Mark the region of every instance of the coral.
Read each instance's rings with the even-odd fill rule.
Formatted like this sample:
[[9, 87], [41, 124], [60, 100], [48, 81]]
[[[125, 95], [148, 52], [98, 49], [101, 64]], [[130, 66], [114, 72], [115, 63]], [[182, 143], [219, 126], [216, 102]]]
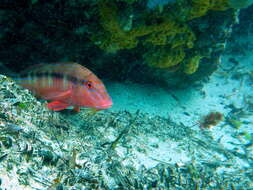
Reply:
[[[196, 38], [194, 34], [190, 28], [185, 24], [176, 23], [176, 22], [171, 19], [166, 18], [166, 20], [164, 17], [163, 23], [162, 23], [158, 25], [146, 27], [147, 28], [145, 29], [150, 31], [148, 36], [147, 37], [144, 41], [144, 43], [150, 43], [155, 46], [157, 46], [171, 44], [172, 48], [183, 46], [190, 48], [194, 47], [193, 46], [194, 41]], [[139, 31], [134, 31], [137, 32]]]
[[117, 0], [118, 2], [122, 2], [129, 3], [129, 4], [139, 1], [137, 0]]
[[135, 28], [133, 28], [128, 31], [122, 29], [119, 23], [117, 12], [117, 8], [116, 4], [112, 1], [101, 1], [99, 4], [100, 17], [101, 25], [103, 29], [102, 33], [93, 35], [92, 39], [100, 48], [105, 50], [108, 52], [114, 52], [118, 50], [125, 49], [130, 49], [136, 47], [140, 40], [138, 38], [144, 36], [143, 43], [149, 43], [155, 46], [160, 45], [166, 45], [172, 43], [172, 47], [176, 47], [184, 45], [191, 47], [193, 46], [193, 42], [195, 39], [195, 35], [187, 25], [182, 23], [178, 23], [174, 20], [169, 17], [161, 17], [151, 18], [154, 20], [158, 20], [161, 22], [150, 25], [146, 25], [144, 24]]
[[149, 9], [153, 9], [159, 6], [163, 6], [169, 3], [173, 3], [177, 1], [175, 0], [148, 0], [147, 5], [147, 6]]
[[228, 0], [228, 3], [230, 7], [237, 9], [244, 8], [250, 6], [252, 3], [253, 5], [253, 0], [239, 0], [241, 1], [237, 0]]
[[219, 11], [224, 11], [230, 8], [231, 8], [228, 3], [228, 0], [210, 0], [211, 3], [210, 10]]
[[203, 16], [210, 10], [222, 11], [227, 9], [230, 8], [228, 4], [227, 0], [192, 0], [192, 6], [190, 12], [189, 20]]
[[137, 42], [134, 38], [130, 38], [130, 37], [127, 39], [126, 35], [122, 29], [121, 28], [117, 19], [117, 8], [115, 3], [111, 1], [102, 1], [99, 3], [100, 19], [101, 23], [100, 23], [103, 28], [104, 31], [101, 32], [92, 36], [92, 40], [96, 42], [94, 43], [100, 47], [100, 48], [105, 50], [109, 52], [113, 52], [120, 49], [128, 49], [132, 48], [136, 46]]
[[[193, 74], [198, 68], [200, 61], [203, 56], [200, 55], [188, 56], [187, 60], [184, 60], [186, 56], [186, 50], [192, 48], [196, 39], [195, 35], [187, 23], [187, 21], [203, 16], [210, 10], [221, 11], [225, 10], [229, 8], [228, 0], [192, 0], [190, 4], [183, 0], [181, 1], [172, 1], [173, 6], [177, 7], [178, 13], [174, 11], [174, 12], [157, 13], [154, 9], [152, 13], [144, 12], [138, 21], [133, 21], [133, 15], [127, 23], [130, 23], [128, 27], [124, 27], [121, 23], [124, 18], [118, 14], [119, 8], [117, 3], [119, 0], [106, 0], [99, 2], [98, 10], [100, 15], [100, 31], [92, 35], [91, 39], [96, 45], [107, 52], [115, 52], [124, 49], [131, 49], [137, 47], [138, 44], [142, 44], [149, 49], [144, 58], [149, 66], [165, 69], [179, 64], [185, 61], [187, 64], [184, 65], [183, 70], [185, 74]], [[120, 0], [129, 3], [132, 7], [131, 3], [135, 2], [135, 0]]]
[[144, 58], [148, 64], [150, 66], [163, 69], [172, 67], [177, 65], [181, 62], [182, 62], [185, 56], [185, 52], [184, 51], [182, 48], [170, 49], [161, 48], [160, 50], [155, 51], [151, 52], [147, 52], [144, 56]]
[[208, 10], [210, 6], [210, 4], [209, 0], [193, 0], [192, 3], [192, 7], [190, 11], [190, 12], [189, 20], [193, 20], [191, 19], [195, 18], [205, 15]]
[[199, 64], [203, 56], [199, 55], [197, 55], [192, 57], [191, 57], [186, 65], [184, 65], [184, 73], [188, 74], [192, 74], [197, 71], [197, 70], [199, 66]]

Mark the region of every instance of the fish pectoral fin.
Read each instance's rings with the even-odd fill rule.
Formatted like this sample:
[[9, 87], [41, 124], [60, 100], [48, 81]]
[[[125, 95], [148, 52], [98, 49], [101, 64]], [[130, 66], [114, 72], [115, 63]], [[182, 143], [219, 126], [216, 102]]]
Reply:
[[65, 109], [70, 106], [69, 104], [59, 101], [54, 101], [47, 104], [48, 109], [55, 111], [59, 111]]
[[80, 112], [80, 107], [79, 106], [75, 106], [73, 110], [73, 111], [78, 112]]
[[62, 100], [67, 98], [70, 97], [71, 93], [71, 90], [69, 90], [62, 92], [58, 92], [50, 93], [42, 99], [51, 100], [49, 99], [53, 100], [51, 99], [56, 100]]

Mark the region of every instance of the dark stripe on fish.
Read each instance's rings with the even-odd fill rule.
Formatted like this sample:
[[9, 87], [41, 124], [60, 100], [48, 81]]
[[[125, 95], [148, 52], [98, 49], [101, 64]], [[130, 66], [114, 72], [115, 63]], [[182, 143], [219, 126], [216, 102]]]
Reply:
[[22, 78], [28, 78], [30, 74], [31, 78], [37, 77], [35, 78], [39, 78], [48, 77], [46, 76], [50, 75], [50, 77], [60, 79], [64, 79], [64, 75], [65, 76], [67, 80], [73, 82], [75, 84], [83, 84], [83, 81], [85, 80], [81, 80], [73, 76], [65, 75], [61, 73], [54, 72], [48, 73], [50, 72], [35, 72], [37, 73], [30, 72], [32, 73], [28, 73], [22, 74], [19, 76]]

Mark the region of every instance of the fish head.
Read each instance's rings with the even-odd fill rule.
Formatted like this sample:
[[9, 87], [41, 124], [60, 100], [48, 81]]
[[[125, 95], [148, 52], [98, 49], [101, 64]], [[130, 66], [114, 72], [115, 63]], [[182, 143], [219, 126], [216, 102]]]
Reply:
[[79, 84], [74, 92], [74, 97], [77, 102], [76, 105], [81, 106], [87, 107], [94, 108], [97, 110], [107, 109], [111, 107], [112, 105], [112, 100], [107, 91], [104, 84], [103, 83], [100, 79], [93, 74], [83, 80], [81, 84]]

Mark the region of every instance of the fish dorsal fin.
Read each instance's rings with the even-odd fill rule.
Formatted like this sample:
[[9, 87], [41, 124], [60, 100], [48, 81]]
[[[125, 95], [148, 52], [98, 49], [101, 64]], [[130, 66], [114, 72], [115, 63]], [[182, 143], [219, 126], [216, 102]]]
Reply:
[[71, 92], [72, 92], [70, 88], [69, 90], [62, 92], [56, 92], [48, 93], [45, 97], [44, 95], [43, 99], [48, 100], [63, 100], [69, 98], [71, 96]]
[[34, 65], [21, 72], [21, 74], [32, 73], [37, 73], [41, 72], [50, 73], [59, 73], [67, 75], [72, 76], [78, 79], [83, 79], [93, 73], [88, 69], [85, 67], [80, 65], [80, 64], [73, 62], [64, 62], [62, 63], [56, 63], [46, 64], [42, 63], [40, 64]]
[[48, 64], [44, 63], [40, 63], [38, 64], [34, 64], [36, 65], [29, 66], [20, 72], [19, 74], [22, 75], [27, 73], [36, 72], [44, 69]]

